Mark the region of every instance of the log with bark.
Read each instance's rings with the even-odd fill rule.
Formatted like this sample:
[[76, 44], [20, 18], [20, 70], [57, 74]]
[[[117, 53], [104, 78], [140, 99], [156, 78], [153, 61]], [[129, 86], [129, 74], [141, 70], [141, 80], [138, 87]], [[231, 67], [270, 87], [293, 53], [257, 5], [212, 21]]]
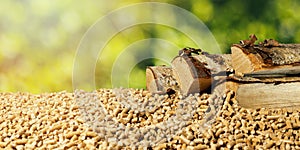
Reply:
[[179, 84], [182, 94], [187, 95], [191, 93], [201, 92], [206, 90], [210, 88], [213, 82], [213, 81], [218, 80], [213, 78], [215, 76], [226, 76], [226, 71], [230, 70], [230, 55], [225, 54], [221, 55], [220, 55], [201, 54], [203, 55], [187, 56], [178, 56], [173, 59], [172, 64], [174, 75]]
[[274, 40], [267, 40], [262, 44], [244, 47], [239, 44], [235, 44], [231, 47], [232, 57], [232, 66], [236, 73], [233, 77], [235, 81], [239, 83], [236, 93], [236, 97], [240, 105], [247, 108], [259, 108], [263, 107], [270, 108], [281, 108], [285, 107], [290, 108], [300, 107], [300, 65], [300, 44], [280, 44]]
[[182, 93], [185, 95], [190, 94], [188, 93], [193, 93], [202, 91], [208, 88], [211, 82], [211, 73], [209, 69], [207, 68], [205, 63], [197, 61], [194, 57], [182, 56], [177, 56], [172, 62], [173, 72], [175, 77], [179, 83], [180, 88]]
[[[300, 108], [300, 44], [281, 44], [274, 40], [267, 40], [255, 46], [256, 36], [252, 35], [250, 40], [242, 40], [241, 44], [234, 44], [231, 48], [232, 54], [210, 54], [203, 52], [199, 49], [186, 48], [180, 51], [180, 54], [173, 59], [172, 63], [172, 67], [149, 67], [147, 70], [147, 88], [151, 91], [165, 91], [170, 88], [181, 91], [181, 94], [186, 95], [198, 92], [205, 92], [218, 82], [226, 81], [226, 88], [236, 91], [236, 98], [240, 105], [247, 108], [260, 108], [264, 107], [269, 108]], [[161, 83], [176, 83], [175, 87], [169, 84], [163, 84]], [[200, 55], [191, 55], [193, 52]], [[160, 76], [164, 73], [166, 77]]]
[[296, 66], [300, 64], [300, 44], [279, 44], [275, 46], [265, 46], [261, 44], [247, 47], [242, 47], [242, 45], [236, 44], [235, 44], [231, 47], [232, 59], [232, 63], [233, 67], [237, 73], [249, 73], [261, 70], [274, 70], [282, 68], [288, 68]]
[[216, 55], [204, 54], [206, 55], [184, 56], [178, 56], [173, 59], [172, 63], [172, 67], [160, 66], [154, 66], [146, 68], [146, 80], [147, 88], [150, 92], [157, 93], [164, 93], [167, 89], [171, 88], [180, 91], [183, 95], [187, 95], [193, 93], [201, 92], [206, 90], [211, 87], [213, 81], [218, 79], [219, 76], [226, 76], [226, 74], [231, 68], [231, 60], [229, 54]]

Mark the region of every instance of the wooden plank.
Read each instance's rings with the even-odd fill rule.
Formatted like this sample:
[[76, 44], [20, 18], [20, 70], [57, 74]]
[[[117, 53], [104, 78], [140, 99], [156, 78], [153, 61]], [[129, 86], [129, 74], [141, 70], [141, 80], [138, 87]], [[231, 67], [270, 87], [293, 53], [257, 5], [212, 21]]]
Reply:
[[290, 83], [272, 84], [259, 83], [241, 84], [238, 88], [236, 94], [236, 98], [239, 103], [242, 107], [249, 108], [255, 108], [253, 109], [265, 107], [266, 108], [284, 108], [299, 109], [300, 107], [300, 82], [294, 82]]

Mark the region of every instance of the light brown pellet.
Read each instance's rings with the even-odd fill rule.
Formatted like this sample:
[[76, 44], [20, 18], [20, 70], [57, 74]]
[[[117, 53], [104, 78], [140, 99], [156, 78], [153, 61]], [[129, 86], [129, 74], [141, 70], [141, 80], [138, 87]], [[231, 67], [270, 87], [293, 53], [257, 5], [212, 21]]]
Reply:
[[226, 129], [222, 128], [220, 128], [216, 131], [215, 135], [218, 137], [219, 137], [221, 133], [225, 132]]
[[266, 140], [266, 142], [265, 140], [266, 144], [265, 148], [268, 149], [269, 149], [274, 146], [275, 143], [271, 140]]
[[163, 144], [159, 144], [156, 148], [155, 146], [155, 150], [162, 150], [166, 148], [167, 148], [167, 144], [165, 143]]
[[91, 131], [87, 131], [89, 132], [86, 132], [86, 136], [89, 137], [96, 137], [97, 135], [97, 133]]
[[76, 135], [80, 135], [82, 133], [79, 131], [75, 131], [73, 132], [69, 132], [64, 136], [68, 139], [69, 139]]
[[74, 146], [77, 146], [77, 143], [72, 141], [69, 142], [65, 145], [67, 146], [65, 147], [70, 148]]
[[49, 131], [49, 132], [53, 132], [55, 130], [61, 129], [63, 125], [64, 124], [58, 124], [53, 126], [52, 126]]
[[179, 139], [184, 143], [187, 144], [189, 144], [191, 141], [187, 139], [187, 138], [182, 135], [180, 137], [179, 135]]
[[208, 149], [208, 146], [206, 145], [202, 145], [200, 144], [194, 147], [195, 150], [201, 150]]
[[0, 147], [2, 148], [6, 147], [7, 143], [8, 142], [0, 142]]
[[203, 139], [202, 138], [198, 138], [193, 140], [196, 144], [203, 143]]
[[55, 140], [45, 140], [44, 143], [48, 145], [52, 145], [58, 142]]
[[275, 116], [267, 116], [266, 119], [269, 120], [275, 120], [279, 118], [281, 116], [277, 115]]
[[26, 139], [18, 139], [14, 142], [18, 145], [22, 145], [26, 144], [28, 140]]

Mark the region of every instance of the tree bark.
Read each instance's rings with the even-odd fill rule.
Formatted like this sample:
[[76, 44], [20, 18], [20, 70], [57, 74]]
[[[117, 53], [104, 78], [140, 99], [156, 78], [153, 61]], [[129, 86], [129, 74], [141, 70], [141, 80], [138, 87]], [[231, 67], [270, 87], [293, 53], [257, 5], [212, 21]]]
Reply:
[[273, 69], [293, 67], [299, 65], [300, 63], [300, 44], [279, 44], [278, 46], [274, 46], [268, 47], [261, 45], [252, 46], [248, 47], [242, 47], [241, 45], [235, 44], [231, 47], [232, 57], [232, 65], [236, 72], [241, 73], [249, 73], [260, 70], [269, 70]]
[[232, 65], [236, 73], [237, 74], [230, 77], [235, 82], [239, 83], [236, 93], [236, 98], [240, 105], [247, 108], [259, 108], [263, 107], [270, 108], [281, 108], [285, 107], [290, 108], [295, 108], [300, 106], [300, 65], [300, 44], [280, 44], [276, 46], [269, 46], [259, 45], [244, 47], [235, 43], [231, 48], [232, 56]]
[[[300, 44], [281, 44], [275, 45], [262, 44], [251, 46], [243, 47], [240, 45], [233, 45], [231, 48], [232, 54], [211, 55], [205, 53], [200, 55], [190, 56], [178, 56], [173, 59], [172, 63], [172, 67], [151, 67], [147, 68], [147, 88], [152, 92], [165, 91], [169, 88], [180, 90], [182, 95], [187, 95], [193, 93], [203, 92], [208, 89], [213, 85], [223, 84], [225, 82], [226, 89], [230, 89], [236, 91], [236, 98], [240, 105], [247, 108], [259, 108], [263, 107], [270, 108], [300, 108]], [[228, 73], [233, 69], [237, 73]], [[177, 83], [175, 84], [165, 84], [167, 83]]]

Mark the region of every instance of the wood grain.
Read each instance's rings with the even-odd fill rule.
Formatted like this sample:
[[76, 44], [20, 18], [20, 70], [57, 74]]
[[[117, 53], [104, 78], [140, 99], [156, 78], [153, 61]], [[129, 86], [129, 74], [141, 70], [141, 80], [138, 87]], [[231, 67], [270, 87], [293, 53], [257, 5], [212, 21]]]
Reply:
[[170, 88], [174, 89], [175, 90], [179, 90], [179, 87], [177, 82], [175, 78], [174, 79], [173, 71], [171, 67], [163, 66], [148, 66], [146, 70], [146, 84], [147, 90], [153, 93], [166, 93], [167, 89]]
[[241, 45], [235, 44], [231, 47], [232, 59], [232, 65], [236, 72], [241, 73], [248, 73], [260, 70], [268, 70], [276, 68], [289, 67], [291, 67], [299, 65], [300, 61], [300, 44], [279, 44], [279, 46], [275, 46], [271, 47], [268, 46], [258, 45], [247, 47], [242, 47]]
[[263, 108], [261, 107], [270, 108], [300, 108], [300, 82], [294, 82], [292, 83], [282, 83], [277, 85], [273, 84], [257, 83], [243, 84], [239, 85], [238, 90], [237, 88], [236, 98], [241, 106], [247, 108]]
[[183, 56], [179, 56], [174, 58], [172, 62], [173, 70], [174, 75], [179, 84], [182, 94], [186, 95], [192, 93], [194, 93], [206, 90], [211, 84], [211, 75], [209, 69], [206, 68], [204, 63], [202, 63], [192, 57]]

